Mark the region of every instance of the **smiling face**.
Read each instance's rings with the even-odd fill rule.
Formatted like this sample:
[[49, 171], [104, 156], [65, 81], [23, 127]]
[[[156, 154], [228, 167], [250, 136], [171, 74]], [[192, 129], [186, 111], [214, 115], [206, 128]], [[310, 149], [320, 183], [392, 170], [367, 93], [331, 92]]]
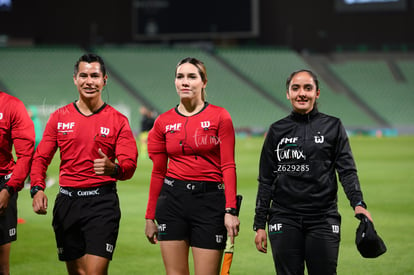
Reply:
[[107, 75], [104, 76], [101, 70], [101, 66], [99, 62], [93, 62], [89, 63], [83, 61], [79, 63], [77, 72], [74, 76], [74, 82], [77, 87], [81, 100], [87, 100], [96, 98], [101, 96], [101, 92], [106, 83]]
[[291, 79], [288, 87], [287, 94], [287, 99], [289, 99], [295, 112], [302, 114], [306, 114], [310, 112], [314, 108], [316, 100], [319, 98], [320, 91], [317, 86], [313, 77], [309, 72], [303, 71], [295, 74]]
[[207, 83], [202, 79], [198, 68], [194, 65], [190, 63], [183, 63], [177, 67], [176, 72], [175, 80], [175, 84], [177, 92], [180, 97], [180, 100], [194, 100], [198, 101], [199, 100], [203, 101], [202, 93]]

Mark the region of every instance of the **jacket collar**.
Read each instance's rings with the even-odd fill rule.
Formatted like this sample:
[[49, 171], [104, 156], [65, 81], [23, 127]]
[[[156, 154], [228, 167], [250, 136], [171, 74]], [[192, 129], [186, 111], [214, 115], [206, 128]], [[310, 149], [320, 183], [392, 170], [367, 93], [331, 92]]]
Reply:
[[293, 120], [298, 121], [308, 121], [312, 119], [319, 114], [319, 110], [318, 112], [317, 108], [313, 108], [312, 111], [306, 114], [301, 114], [294, 111], [292, 111], [290, 116]]

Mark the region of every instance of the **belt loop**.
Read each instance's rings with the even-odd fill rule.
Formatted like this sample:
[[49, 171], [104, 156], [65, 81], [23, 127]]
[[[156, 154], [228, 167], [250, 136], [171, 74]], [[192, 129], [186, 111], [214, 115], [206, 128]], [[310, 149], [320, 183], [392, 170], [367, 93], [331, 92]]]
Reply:
[[204, 194], [207, 190], [207, 183], [206, 182], [202, 182], [201, 189]]

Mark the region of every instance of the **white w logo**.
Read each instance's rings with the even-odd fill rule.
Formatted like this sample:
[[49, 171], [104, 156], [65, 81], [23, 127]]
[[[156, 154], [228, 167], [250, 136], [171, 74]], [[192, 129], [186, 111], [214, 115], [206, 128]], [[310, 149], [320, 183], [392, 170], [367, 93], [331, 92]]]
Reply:
[[110, 131], [110, 129], [109, 128], [101, 127], [101, 132], [99, 132], [103, 135], [109, 135]]
[[315, 138], [315, 143], [323, 143], [324, 141], [324, 136], [317, 136], [313, 137]]
[[201, 123], [201, 127], [205, 129], [206, 128], [210, 127], [210, 121], [202, 121]]

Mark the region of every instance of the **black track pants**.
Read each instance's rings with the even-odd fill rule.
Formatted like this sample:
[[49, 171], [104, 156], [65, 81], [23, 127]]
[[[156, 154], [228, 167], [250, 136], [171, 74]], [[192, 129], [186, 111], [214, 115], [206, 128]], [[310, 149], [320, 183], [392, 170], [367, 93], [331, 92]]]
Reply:
[[278, 275], [303, 275], [305, 263], [309, 275], [331, 275], [336, 274], [337, 261], [338, 257], [340, 238], [340, 230], [341, 216], [338, 214], [315, 218], [291, 217], [272, 215], [270, 218], [268, 232], [276, 271]]

